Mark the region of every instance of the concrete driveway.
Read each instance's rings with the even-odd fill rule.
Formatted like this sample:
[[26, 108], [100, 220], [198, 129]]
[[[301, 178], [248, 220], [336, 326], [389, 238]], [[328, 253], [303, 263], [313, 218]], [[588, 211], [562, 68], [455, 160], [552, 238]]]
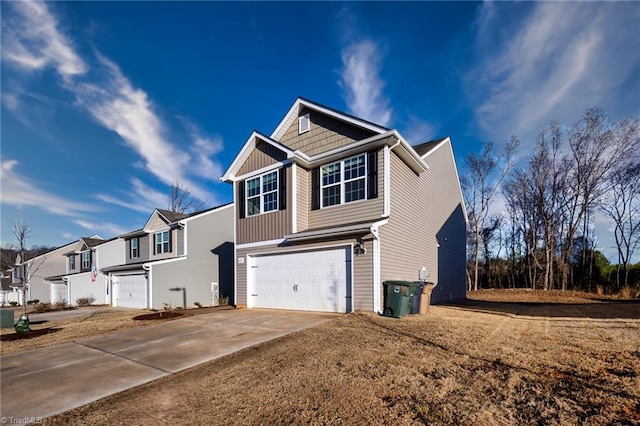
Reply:
[[0, 414], [3, 419], [30, 419], [32, 423], [38, 419], [54, 415], [159, 378], [267, 341], [325, 322], [337, 316], [333, 314], [244, 309], [221, 311], [167, 322], [139, 329], [107, 335], [1, 357], [0, 376]]

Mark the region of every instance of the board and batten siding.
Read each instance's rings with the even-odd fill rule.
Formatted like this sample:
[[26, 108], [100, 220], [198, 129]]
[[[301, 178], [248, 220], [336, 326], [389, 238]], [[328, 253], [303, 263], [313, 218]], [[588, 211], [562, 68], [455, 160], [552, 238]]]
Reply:
[[234, 210], [232, 206], [191, 220], [186, 223], [186, 229], [188, 245], [186, 256], [180, 260], [151, 265], [152, 291], [152, 308], [162, 308], [165, 303], [174, 307], [183, 306], [183, 291], [170, 291], [171, 288], [186, 288], [187, 302], [187, 307], [193, 307], [195, 302], [199, 302], [204, 306], [210, 306], [213, 302], [213, 296], [211, 284], [215, 282], [220, 284], [220, 268], [233, 268], [231, 256], [225, 258], [218, 255], [219, 248], [227, 244], [233, 244], [233, 230]]
[[[311, 210], [311, 204], [310, 195], [312, 192], [311, 171], [307, 172], [307, 180], [308, 202], [307, 206], [308, 214], [308, 229], [312, 229], [333, 226], [337, 226], [352, 223], [361, 222], [369, 220], [374, 221], [380, 219], [383, 213], [384, 205], [384, 156], [381, 150], [377, 154], [378, 165], [377, 180], [378, 194], [377, 198], [361, 200], [357, 201], [328, 207], [315, 210]], [[302, 231], [298, 228], [298, 232]]]
[[[247, 292], [247, 256], [258, 254], [281, 254], [292, 253], [301, 251], [350, 245], [356, 242], [355, 236], [351, 239], [347, 239], [316, 242], [308, 244], [297, 244], [284, 247], [272, 246], [236, 250], [236, 280], [237, 304], [246, 306], [248, 297]], [[371, 239], [371, 234], [367, 235], [360, 235], [364, 241], [366, 253], [361, 255], [352, 255], [353, 281], [353, 290], [352, 294], [354, 310], [359, 311], [373, 311], [373, 251]], [[242, 258], [244, 263], [238, 263], [238, 258]]]
[[355, 126], [336, 119], [321, 113], [304, 108], [300, 116], [310, 113], [310, 130], [299, 135], [298, 120], [296, 119], [287, 130], [279, 141], [284, 145], [293, 150], [298, 150], [309, 156], [313, 156], [372, 136], [376, 133]]
[[281, 238], [285, 235], [292, 233], [292, 216], [290, 207], [292, 202], [291, 167], [286, 167], [286, 177], [287, 181], [286, 190], [286, 208], [282, 210], [277, 210], [262, 214], [237, 219], [236, 230], [236, 244], [242, 244], [252, 242], [271, 240]]
[[418, 281], [420, 268], [426, 267], [430, 275], [426, 280], [438, 284], [432, 295], [432, 303], [436, 303], [465, 297], [465, 251], [466, 225], [462, 211], [460, 193], [449, 147], [443, 146], [429, 156], [427, 162], [431, 168], [417, 176], [401, 159], [391, 152], [391, 173], [390, 177], [391, 209], [388, 223], [380, 227], [381, 273], [381, 282], [392, 280]]
[[266, 167], [284, 160], [288, 157], [286, 154], [274, 146], [263, 141], [259, 141], [245, 162], [238, 171], [237, 175], [242, 175]]

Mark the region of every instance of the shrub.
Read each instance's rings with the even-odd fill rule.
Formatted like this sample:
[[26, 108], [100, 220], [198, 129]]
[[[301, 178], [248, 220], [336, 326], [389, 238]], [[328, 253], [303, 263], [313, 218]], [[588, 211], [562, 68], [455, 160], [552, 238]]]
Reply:
[[64, 310], [68, 307], [68, 305], [67, 301], [63, 299], [63, 300], [56, 302], [55, 301], [52, 305], [53, 310], [59, 311]]
[[172, 304], [170, 303], [163, 303], [163, 307], [164, 311], [169, 311], [173, 310]]
[[76, 301], [77, 306], [83, 307], [92, 305], [95, 301], [95, 298], [91, 296], [91, 297], [78, 298]]
[[15, 301], [11, 301], [10, 300], [9, 305], [13, 307], [18, 306], [18, 302]]
[[618, 294], [619, 299], [620, 298], [627, 299], [631, 299], [633, 295], [633, 289], [629, 286], [628, 285], [623, 287], [622, 288]]
[[229, 297], [225, 296], [219, 296], [218, 301], [218, 305], [221, 306], [225, 306], [229, 304]]
[[197, 308], [201, 308], [202, 306], [202, 304], [200, 302], [196, 301], [195, 300], [194, 304]]
[[33, 302], [35, 304], [37, 304], [41, 301], [38, 299], [34, 299]]
[[35, 304], [34, 308], [34, 312], [39, 313], [49, 312], [49, 311], [53, 310], [51, 303], [45, 302], [41, 303], [39, 303]]
[[599, 284], [597, 285], [596, 286], [596, 291], [599, 296], [603, 296], [605, 295], [604, 286]]

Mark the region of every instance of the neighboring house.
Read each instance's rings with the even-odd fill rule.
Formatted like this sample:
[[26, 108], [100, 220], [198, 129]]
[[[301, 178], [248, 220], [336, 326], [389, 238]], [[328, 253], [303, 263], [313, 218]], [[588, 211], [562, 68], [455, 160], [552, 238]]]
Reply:
[[236, 306], [336, 312], [383, 311], [383, 282], [387, 280], [418, 280], [421, 272], [429, 274], [426, 280], [437, 283], [432, 296], [433, 303], [465, 298], [465, 263], [466, 215], [450, 139], [446, 138], [413, 147], [397, 132], [299, 97], [270, 136], [254, 131], [221, 179], [234, 186], [236, 246], [235, 257]]
[[175, 307], [183, 305], [185, 294], [187, 306], [193, 306], [196, 301], [204, 305], [217, 305], [219, 296], [226, 296], [233, 304], [233, 206], [229, 204], [186, 215], [156, 208], [142, 229], [118, 236], [124, 244], [124, 263], [100, 269], [107, 277], [112, 289], [109, 302], [114, 306], [144, 308], [162, 308], [165, 304]]
[[[64, 254], [65, 264], [65, 269], [63, 273], [46, 277], [45, 281], [49, 284], [50, 298], [51, 302], [64, 302], [74, 305], [79, 298], [94, 297], [94, 304], [105, 304], [108, 289], [105, 283], [105, 277], [99, 274], [98, 266], [103, 265], [107, 266], [111, 264], [121, 262], [123, 258], [122, 249], [114, 248], [113, 240], [105, 240], [96, 235], [91, 237], [83, 237], [69, 247]], [[111, 244], [104, 246], [107, 242]]]
[[21, 300], [20, 289], [12, 286], [12, 271], [8, 270], [6, 274], [2, 271], [0, 271], [0, 285], [1, 283], [0, 292], [0, 306], [4, 306], [9, 304], [10, 302], [14, 302], [19, 303]]

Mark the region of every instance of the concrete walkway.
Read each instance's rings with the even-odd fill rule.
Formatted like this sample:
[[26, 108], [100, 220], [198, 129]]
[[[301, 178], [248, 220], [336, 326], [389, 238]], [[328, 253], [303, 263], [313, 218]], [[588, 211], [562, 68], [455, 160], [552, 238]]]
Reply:
[[0, 415], [4, 418], [24, 419], [29, 417], [32, 421], [60, 413], [159, 378], [232, 353], [321, 323], [337, 317], [333, 314], [245, 309], [221, 311], [167, 322], [139, 329], [107, 335], [1, 357], [0, 376]]

